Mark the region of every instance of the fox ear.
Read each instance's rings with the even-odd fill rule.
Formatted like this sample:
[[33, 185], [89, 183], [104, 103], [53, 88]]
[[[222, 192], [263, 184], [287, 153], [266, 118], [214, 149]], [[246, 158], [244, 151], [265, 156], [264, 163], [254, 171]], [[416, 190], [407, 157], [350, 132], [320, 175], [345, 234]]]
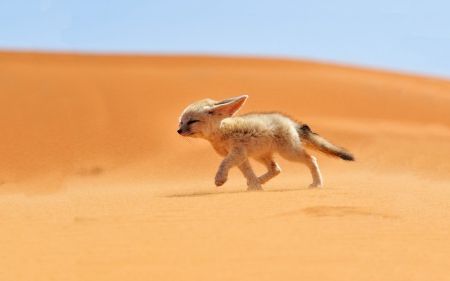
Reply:
[[219, 114], [231, 116], [235, 114], [243, 105], [247, 99], [249, 95], [244, 95], [236, 97], [227, 99], [215, 103], [212, 107], [209, 112], [212, 114]]

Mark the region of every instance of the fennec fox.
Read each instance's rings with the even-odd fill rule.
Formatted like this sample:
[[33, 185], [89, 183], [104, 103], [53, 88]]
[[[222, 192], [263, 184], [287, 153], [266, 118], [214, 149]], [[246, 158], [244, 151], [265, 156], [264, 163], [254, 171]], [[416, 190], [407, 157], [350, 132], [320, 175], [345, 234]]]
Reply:
[[[243, 174], [247, 180], [248, 190], [262, 190], [262, 185], [281, 172], [279, 165], [274, 161], [273, 156], [276, 153], [289, 160], [304, 163], [310, 169], [313, 181], [310, 187], [321, 187], [324, 183], [315, 157], [308, 155], [303, 146], [307, 146], [319, 150], [329, 155], [352, 161], [354, 160], [353, 156], [344, 149], [334, 145], [314, 132], [305, 124], [299, 123], [281, 113], [252, 113], [239, 116], [234, 116], [247, 100], [247, 94], [221, 101], [216, 101], [209, 99], [201, 100], [190, 105], [182, 112], [179, 122], [178, 134], [185, 136], [203, 138], [209, 141], [217, 152], [224, 157], [215, 176], [215, 185], [220, 186], [226, 182], [228, 174], [230, 168], [237, 166]], [[259, 177], [256, 176], [249, 162], [249, 156], [267, 167], [267, 172]]]

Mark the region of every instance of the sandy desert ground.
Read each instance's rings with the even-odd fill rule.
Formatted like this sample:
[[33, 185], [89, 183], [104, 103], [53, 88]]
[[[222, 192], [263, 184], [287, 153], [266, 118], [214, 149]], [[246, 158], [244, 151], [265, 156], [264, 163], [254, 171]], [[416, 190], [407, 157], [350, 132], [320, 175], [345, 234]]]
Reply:
[[[269, 59], [166, 56], [106, 56], [1, 52], [0, 57], [0, 229], [0, 280], [324, 280], [450, 280], [450, 81], [378, 71], [300, 61]], [[325, 189], [307, 189], [311, 177], [305, 166], [280, 160], [283, 172], [265, 186], [265, 192], [245, 192], [245, 182], [238, 171], [233, 170], [226, 185], [218, 189], [213, 185], [214, 174], [220, 160], [206, 141], [179, 137], [176, 133], [179, 112], [191, 101], [206, 97], [217, 99], [243, 94], [249, 94], [250, 98], [242, 112], [279, 110], [297, 118], [332, 141], [347, 148], [355, 154], [357, 161], [350, 163], [326, 157], [316, 152], [325, 180]]]

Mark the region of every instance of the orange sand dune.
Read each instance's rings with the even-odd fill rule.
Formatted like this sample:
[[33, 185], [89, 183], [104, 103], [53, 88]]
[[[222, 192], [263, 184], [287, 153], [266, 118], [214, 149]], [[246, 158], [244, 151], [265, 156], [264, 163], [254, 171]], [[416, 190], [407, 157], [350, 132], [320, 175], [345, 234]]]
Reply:
[[[175, 56], [106, 56], [2, 52], [0, 56], [0, 125], [2, 136], [0, 171], [0, 247], [1, 251], [0, 280], [351, 280], [448, 280], [450, 247], [450, 81], [308, 62], [270, 59]], [[300, 120], [332, 141], [347, 148], [355, 154], [357, 161], [352, 163], [331, 159], [316, 152], [325, 180], [325, 189], [307, 189], [311, 176], [304, 166], [280, 160], [283, 173], [266, 185], [264, 193], [245, 192], [245, 181], [237, 171], [232, 171], [229, 182], [219, 189], [213, 186], [213, 178], [220, 159], [205, 141], [180, 137], [176, 133], [179, 112], [190, 102], [207, 97], [218, 99], [248, 93], [251, 97], [242, 112], [280, 110]]]

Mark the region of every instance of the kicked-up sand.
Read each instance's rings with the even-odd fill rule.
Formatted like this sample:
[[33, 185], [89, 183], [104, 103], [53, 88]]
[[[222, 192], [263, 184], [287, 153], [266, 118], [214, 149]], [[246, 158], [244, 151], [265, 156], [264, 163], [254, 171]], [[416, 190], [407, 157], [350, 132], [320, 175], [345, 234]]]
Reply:
[[[450, 82], [446, 80], [308, 62], [270, 59], [173, 56], [106, 56], [1, 52], [0, 57], [0, 280], [350, 280], [450, 280]], [[227, 183], [221, 188], [214, 187], [214, 174], [221, 160], [205, 140], [182, 138], [176, 133], [179, 114], [188, 103], [207, 97], [218, 99], [244, 94], [251, 95], [241, 113], [253, 111], [282, 111], [300, 120], [328, 139], [354, 153], [356, 162], [348, 162], [327, 157], [319, 152], [311, 151], [318, 158], [325, 184], [323, 189], [308, 189], [311, 177], [306, 166], [278, 159], [284, 172], [264, 186], [265, 192], [246, 192], [245, 180], [236, 169], [232, 170]], [[265, 172], [259, 164], [253, 163], [258, 173]]]

